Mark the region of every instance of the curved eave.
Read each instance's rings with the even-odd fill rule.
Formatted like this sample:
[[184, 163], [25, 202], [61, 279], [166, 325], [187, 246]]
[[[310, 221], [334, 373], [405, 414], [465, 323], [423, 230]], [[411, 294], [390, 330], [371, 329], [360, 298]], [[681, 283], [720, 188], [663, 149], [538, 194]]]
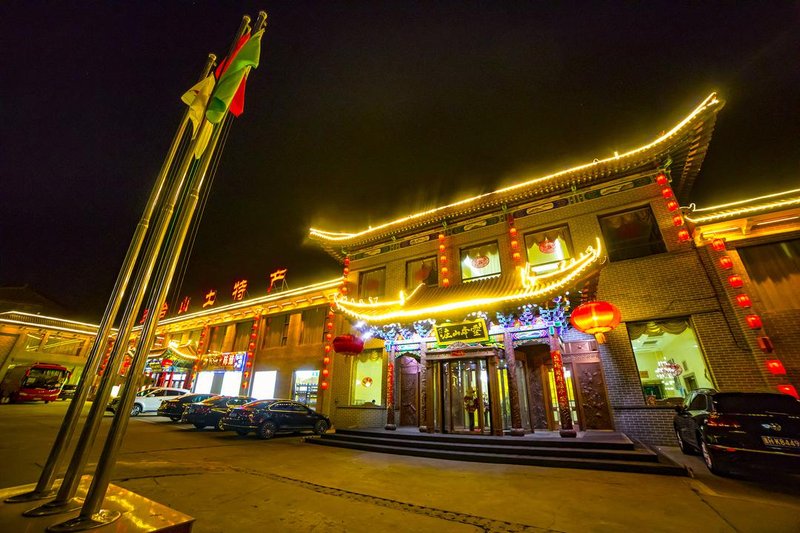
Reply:
[[415, 214], [355, 233], [337, 233], [312, 228], [309, 233], [311, 239], [318, 242], [329, 253], [340, 260], [343, 256], [342, 249], [353, 249], [368, 245], [395, 235], [416, 230], [449, 219], [557, 193], [597, 182], [610, 180], [622, 174], [645, 170], [654, 170], [668, 158], [672, 159], [672, 185], [677, 197], [683, 201], [689, 192], [699, 171], [708, 148], [717, 114], [724, 104], [713, 92], [690, 114], [669, 131], [650, 143], [620, 155], [592, 162], [520, 183], [495, 191]]
[[721, 222], [749, 216], [771, 213], [800, 207], [800, 188], [777, 193], [705, 208], [696, 208], [685, 215], [686, 220], [697, 225]]

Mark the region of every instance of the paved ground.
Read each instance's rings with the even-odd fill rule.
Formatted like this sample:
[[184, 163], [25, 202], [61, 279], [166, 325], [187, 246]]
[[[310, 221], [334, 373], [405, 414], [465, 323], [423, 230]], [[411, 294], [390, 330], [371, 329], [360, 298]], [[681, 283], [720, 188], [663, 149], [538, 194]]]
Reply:
[[[295, 434], [268, 441], [174, 424], [162, 418], [144, 415], [132, 421], [112, 482], [197, 518], [195, 532], [372, 532], [391, 531], [438, 532], [521, 531], [689, 531], [800, 532], [800, 478], [776, 474], [725, 479], [710, 475], [697, 457], [684, 457], [675, 449], [664, 449], [676, 459], [687, 463], [697, 475], [694, 479], [639, 474], [456, 462], [370, 453], [309, 445]], [[0, 452], [4, 458], [0, 472], [0, 488], [35, 481], [66, 407], [65, 403], [0, 406]]]

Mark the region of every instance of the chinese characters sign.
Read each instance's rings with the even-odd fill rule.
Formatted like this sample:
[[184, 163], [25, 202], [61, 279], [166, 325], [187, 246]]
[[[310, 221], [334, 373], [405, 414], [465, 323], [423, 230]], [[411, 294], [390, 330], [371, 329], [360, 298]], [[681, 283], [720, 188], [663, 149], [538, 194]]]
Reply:
[[268, 295], [272, 291], [277, 281], [281, 281], [285, 284], [286, 273], [288, 269], [279, 269], [274, 272], [270, 273], [270, 284], [267, 290]]
[[478, 319], [478, 320], [454, 323], [437, 324], [434, 329], [438, 345], [444, 345], [451, 344], [457, 342], [478, 342], [488, 340], [488, 330], [484, 319]]
[[235, 282], [233, 289], [232, 295], [234, 301], [240, 301], [244, 298], [247, 288], [249, 282], [245, 279], [239, 280]]
[[203, 361], [203, 370], [209, 371], [212, 370], [237, 371], [243, 371], [246, 354], [245, 352], [240, 352], [238, 353], [227, 353], [211, 354], [206, 356]]
[[204, 308], [209, 307], [214, 305], [216, 301], [216, 294], [217, 294], [215, 290], [210, 290], [205, 296], [205, 301], [202, 306]]

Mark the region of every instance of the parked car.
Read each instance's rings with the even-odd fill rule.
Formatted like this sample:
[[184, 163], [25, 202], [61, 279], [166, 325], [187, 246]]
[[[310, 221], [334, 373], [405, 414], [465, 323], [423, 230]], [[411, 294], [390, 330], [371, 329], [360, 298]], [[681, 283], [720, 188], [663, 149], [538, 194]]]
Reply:
[[190, 393], [175, 398], [162, 401], [157, 411], [157, 415], [169, 417], [173, 422], [177, 422], [181, 420], [185, 407], [192, 403], [203, 401], [216, 395], [209, 393]]
[[222, 419], [223, 429], [236, 431], [240, 435], [245, 435], [254, 430], [261, 439], [271, 439], [277, 432], [291, 432], [305, 430], [311, 430], [320, 435], [325, 433], [331, 425], [330, 419], [326, 416], [316, 412], [305, 405], [296, 401], [270, 399], [272, 400], [259, 400], [234, 409]]
[[[162, 401], [173, 399], [191, 392], [188, 389], [156, 387], [152, 387], [139, 391], [136, 395], [134, 403], [131, 409], [130, 415], [134, 417], [144, 412], [152, 412], [157, 411]], [[106, 409], [115, 413], [120, 402], [119, 396], [112, 400]]]
[[61, 391], [58, 397], [59, 400], [65, 400], [74, 398], [77, 387], [77, 384], [66, 384], [62, 386]]
[[773, 468], [800, 472], [800, 401], [788, 395], [776, 393], [719, 392], [712, 389], [700, 389], [689, 394], [684, 405], [677, 407], [674, 419], [674, 427], [680, 448], [686, 454], [701, 453], [708, 469], [715, 474], [724, 475], [737, 465]]
[[203, 401], [187, 405], [184, 411], [182, 420], [191, 423], [198, 429], [202, 429], [207, 426], [211, 426], [220, 431], [224, 430], [222, 423], [223, 417], [231, 410], [236, 407], [253, 402], [256, 398], [241, 396], [214, 396]]

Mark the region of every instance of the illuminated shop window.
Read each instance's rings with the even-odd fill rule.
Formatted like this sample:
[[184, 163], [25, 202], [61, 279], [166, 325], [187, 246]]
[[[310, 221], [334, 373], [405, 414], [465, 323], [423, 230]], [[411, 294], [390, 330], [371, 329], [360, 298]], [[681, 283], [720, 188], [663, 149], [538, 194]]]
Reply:
[[617, 261], [636, 258], [666, 252], [666, 248], [659, 230], [657, 223], [649, 206], [646, 207], [605, 216], [598, 218], [610, 261]]
[[437, 260], [435, 256], [425, 258], [406, 262], [406, 286], [407, 290], [412, 290], [417, 287], [421, 282], [428, 286], [438, 286], [438, 277]]
[[493, 242], [467, 248], [461, 249], [461, 263], [462, 281], [466, 282], [488, 277], [500, 275], [501, 268], [497, 242]]
[[305, 404], [311, 408], [316, 407], [319, 376], [319, 370], [296, 370], [294, 374], [293, 392], [292, 397], [294, 400]]
[[366, 299], [371, 297], [376, 298], [383, 297], [385, 293], [385, 268], [382, 268], [364, 272], [362, 272], [359, 277], [359, 299]]
[[749, 289], [754, 297], [759, 300], [763, 308], [773, 310], [795, 310], [800, 309], [800, 293], [797, 289], [800, 285], [800, 239], [739, 248], [736, 248], [749, 276], [751, 284]]
[[251, 393], [251, 396], [257, 399], [274, 399], [277, 376], [277, 371], [258, 371], [253, 374], [253, 381]]
[[540, 274], [555, 270], [562, 261], [572, 258], [572, 245], [567, 225], [561, 227], [525, 234], [525, 242], [527, 254], [527, 259], [533, 273]]
[[688, 318], [631, 323], [626, 324], [635, 356], [646, 404], [651, 405], [676, 404], [691, 391], [700, 388], [713, 388], [714, 385], [698, 342]]
[[384, 367], [383, 362], [382, 350], [365, 350], [360, 354], [353, 357], [353, 369], [352, 374], [354, 381], [351, 390], [351, 405], [381, 405], [383, 397], [383, 371]]

